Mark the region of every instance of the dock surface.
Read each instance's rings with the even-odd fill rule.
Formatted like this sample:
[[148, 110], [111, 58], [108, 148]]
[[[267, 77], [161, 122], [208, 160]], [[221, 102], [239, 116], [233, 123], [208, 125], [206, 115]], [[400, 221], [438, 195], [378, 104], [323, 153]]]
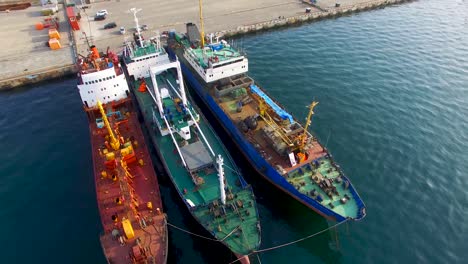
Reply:
[[[4, 12], [0, 15], [0, 35], [5, 41], [4, 48], [0, 50], [0, 89], [11, 88], [17, 86], [73, 73], [74, 69], [72, 66], [78, 54], [86, 55], [87, 47], [86, 35], [90, 44], [94, 44], [102, 51], [109, 47], [118, 53], [124, 41], [131, 40], [135, 27], [133, 16], [128, 10], [133, 7], [142, 9], [138, 14], [140, 25], [148, 25], [148, 31], [143, 34], [149, 38], [159, 32], [174, 29], [180, 32], [185, 32], [185, 23], [192, 22], [199, 24], [198, 1], [172, 0], [155, 1], [151, 0], [99, 0], [85, 5], [87, 9], [80, 9], [81, 16], [80, 31], [71, 31], [64, 9], [64, 4], [59, 4], [59, 14], [61, 40], [62, 48], [58, 50], [52, 50], [44, 44], [48, 41], [48, 30], [35, 30], [35, 23], [42, 21], [44, 17], [40, 15], [41, 6], [34, 5], [24, 10]], [[325, 18], [332, 18], [340, 14], [347, 14], [353, 12], [377, 8], [412, 0], [319, 0], [317, 4], [312, 4], [306, 0], [292, 0], [288, 1], [274, 0], [227, 0], [221, 1], [203, 0], [203, 13], [205, 25], [205, 33], [214, 33], [228, 37], [248, 33]], [[94, 21], [94, 16], [96, 12], [105, 8], [109, 13], [106, 19], [101, 21]], [[117, 27], [110, 29], [104, 29], [104, 25], [110, 22], [115, 22]], [[65, 0], [66, 3], [75, 3], [77, 7], [81, 7], [81, 0]], [[119, 30], [123, 26], [126, 30], [126, 34], [121, 34]], [[310, 8], [310, 13], [306, 13], [306, 8]], [[334, 4], [340, 3], [339, 8]]]
[[19, 10], [7, 12], [1, 12], [0, 17], [0, 37], [2, 40], [2, 49], [0, 49], [0, 88], [8, 84], [18, 78], [32, 79], [39, 73], [63, 68], [74, 64], [74, 58], [73, 51], [69, 37], [70, 27], [63, 11], [63, 6], [60, 5], [61, 11], [55, 15], [59, 18], [59, 32], [61, 36], [60, 42], [63, 48], [56, 50], [51, 50], [46, 44], [49, 39], [47, 28], [40, 30], [35, 30], [35, 24], [44, 20], [45, 16], [41, 16], [42, 7], [36, 5], [23, 10]]

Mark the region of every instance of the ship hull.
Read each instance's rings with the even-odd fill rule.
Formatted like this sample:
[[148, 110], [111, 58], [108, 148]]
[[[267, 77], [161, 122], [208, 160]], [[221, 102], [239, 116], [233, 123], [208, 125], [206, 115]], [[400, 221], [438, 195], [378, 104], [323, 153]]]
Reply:
[[[104, 232], [100, 235], [101, 246], [108, 263], [127, 263], [129, 249], [130, 251], [130, 239], [124, 248], [113, 236], [111, 232], [116, 228], [114, 221], [111, 221], [111, 215], [116, 214], [121, 212], [121, 206], [108, 201], [120, 195], [120, 189], [115, 187], [111, 180], [103, 178], [101, 172], [105, 170], [100, 150], [104, 144], [103, 129], [97, 127], [94, 118], [100, 116], [90, 111], [87, 111], [90, 133], [97, 203]], [[138, 121], [137, 114], [133, 109], [132, 103], [130, 99], [125, 99], [113, 104], [116, 105], [123, 104], [126, 110], [129, 110], [125, 125], [122, 125], [122, 136], [131, 136], [138, 144], [135, 150], [139, 159], [143, 160], [144, 164], [139, 166], [129, 164], [129, 168], [135, 177], [133, 180], [133, 187], [136, 193], [147, 202], [151, 202], [154, 207], [162, 210], [162, 203], [160, 195], [158, 182], [140, 126]], [[135, 235], [149, 235], [153, 241], [148, 247], [153, 258], [158, 263], [167, 263], [168, 236], [164, 214], [154, 215], [151, 218], [151, 222], [155, 227], [145, 230], [135, 228]], [[115, 110], [121, 110], [118, 105]], [[148, 215], [146, 211], [142, 214]], [[134, 221], [132, 225], [137, 226]]]
[[[151, 142], [169, 177], [174, 188], [177, 192], [180, 198], [188, 211], [201, 227], [209, 233], [212, 238], [216, 239], [216, 236], [210, 230], [206, 228], [197, 216], [194, 210], [191, 210], [191, 205], [187, 202], [186, 198], [178, 186], [175, 180], [174, 170], [174, 166], [171, 166], [167, 158], [164, 154], [169, 155], [177, 155], [172, 152], [167, 150], [169, 149], [162, 147], [161, 140], [162, 136], [156, 125], [152, 123], [152, 117], [148, 107], [140, 100], [140, 97], [135, 95], [136, 91], [134, 86], [132, 85], [131, 89], [132, 91], [132, 95], [139, 106], [140, 112], [142, 114], [145, 125], [149, 132]], [[241, 178], [242, 185], [247, 189], [249, 189], [252, 193], [251, 187]], [[176, 171], [175, 173], [183, 173], [187, 174], [187, 177], [190, 177], [187, 172]], [[230, 248], [224, 241], [220, 241], [225, 247]], [[237, 255], [242, 256], [244, 255], [234, 252]], [[204, 119], [204, 122], [208, 122], [202, 117], [200, 117]], [[245, 255], [246, 259], [249, 258]]]
[[[260, 154], [251, 143], [247, 141], [242, 133], [216, 102], [207, 90], [203, 80], [193, 73], [192, 68], [182, 55], [177, 54], [177, 56], [181, 62], [181, 67], [184, 75], [190, 86], [202, 100], [205, 105], [236, 145], [239, 150], [246, 158], [253, 167], [262, 177], [281, 190], [328, 220], [341, 222], [347, 219], [320, 204], [311, 198], [301, 193], [285, 180]], [[354, 188], [350, 188], [352, 195], [356, 200], [361, 201]], [[168, 47], [168, 53], [172, 56], [176, 56], [176, 51]]]

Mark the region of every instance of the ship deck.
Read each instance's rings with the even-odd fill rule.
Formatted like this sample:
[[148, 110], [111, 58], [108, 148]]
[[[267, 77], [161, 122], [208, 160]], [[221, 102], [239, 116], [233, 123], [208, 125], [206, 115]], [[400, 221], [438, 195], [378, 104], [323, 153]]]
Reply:
[[[354, 218], [358, 217], [358, 206], [354, 200], [350, 200], [353, 196], [348, 188], [345, 189], [343, 181], [344, 176], [340, 174], [335, 165], [333, 165], [326, 151], [314, 137], [309, 147], [306, 151], [306, 159], [292, 167], [289, 156], [279, 154], [274, 148], [269, 140], [265, 135], [263, 128], [269, 125], [261, 118], [257, 118], [258, 125], [254, 130], [250, 129], [243, 135], [256, 149], [265, 160], [273, 167], [291, 184], [300, 192], [308, 196], [319, 195], [322, 199], [321, 204], [327, 207], [342, 216]], [[248, 117], [259, 116], [259, 104], [248, 92], [247, 94], [252, 100], [243, 101], [248, 102], [243, 104], [241, 112], [237, 111], [239, 98], [234, 98], [235, 92], [232, 92], [216, 97], [215, 89], [211, 89], [210, 93], [213, 98], [217, 98], [216, 102], [235, 124], [237, 124]], [[319, 186], [322, 179], [329, 179], [334, 187], [335, 186], [337, 193], [329, 195], [327, 191]], [[231, 90], [232, 86], [226, 87], [218, 87], [219, 90]], [[348, 201], [343, 205], [341, 199], [345, 197]], [[318, 180], [314, 182], [313, 177], [318, 177]], [[339, 176], [340, 180], [334, 180]]]
[[[260, 151], [261, 151], [267, 161], [274, 166], [280, 165], [286, 173], [294, 170], [302, 166], [302, 163], [295, 166], [291, 166], [290, 162], [288, 158], [280, 155], [274, 150], [272, 146], [265, 137], [262, 132], [263, 127], [268, 126], [265, 122], [258, 119], [258, 127], [254, 130], [249, 130], [245, 135], [252, 144]], [[246, 105], [244, 105], [240, 113], [236, 111], [237, 100], [229, 100], [218, 103], [222, 109], [227, 113], [231, 119], [237, 123], [247, 118], [258, 114], [258, 104], [253, 101]], [[327, 154], [322, 147], [316, 142], [307, 152], [309, 157], [303, 163], [309, 163], [318, 158], [325, 156]]]
[[[131, 263], [131, 251], [138, 255], [143, 251], [137, 250], [137, 239], [148, 258], [154, 259], [158, 263], [165, 263], [167, 256], [167, 233], [158, 183], [138, 119], [130, 100], [127, 99], [115, 104], [108, 104], [103, 106], [108, 113], [119, 111], [124, 119], [117, 120], [114, 115], [107, 118], [113, 127], [118, 125], [118, 131], [126, 142], [131, 141], [137, 161], [132, 163], [128, 162], [128, 170], [132, 177], [125, 177], [125, 172], [118, 165], [116, 170], [110, 169], [106, 166], [105, 144], [107, 132], [106, 128], [97, 128], [96, 119], [102, 117], [97, 109], [88, 109], [87, 113], [90, 125], [96, 190], [99, 210], [104, 231], [101, 237], [101, 243], [105, 255], [110, 263]], [[131, 239], [126, 239], [121, 222], [124, 218], [129, 219], [134, 231], [135, 237]], [[135, 207], [138, 213], [138, 217], [145, 220], [147, 227], [142, 228], [133, 210], [129, 206], [129, 202]], [[133, 199], [124, 199], [129, 193], [133, 193]], [[114, 151], [116, 160], [120, 160], [118, 151]], [[105, 171], [107, 174], [105, 178], [101, 173]], [[148, 202], [152, 203], [152, 208], [147, 206]], [[118, 220], [114, 221], [113, 216], [117, 216]], [[125, 239], [118, 241], [120, 236]], [[142, 160], [142, 166], [137, 160]], [[115, 199], [120, 199], [120, 205]], [[128, 185], [123, 183], [129, 181]]]
[[[182, 197], [197, 221], [218, 239], [223, 241], [233, 252], [240, 254], [247, 254], [258, 248], [260, 241], [259, 219], [254, 196], [250, 187], [244, 186], [236, 166], [229, 154], [204, 117], [200, 116], [199, 126], [216, 155], [221, 155], [224, 159], [226, 195], [226, 206], [221, 206], [219, 180], [216, 168], [216, 164], [208, 149], [206, 149], [212, 159], [212, 165], [192, 172], [201, 184], [195, 184], [193, 178], [184, 166], [170, 135], [162, 136], [154, 124], [151, 129], [152, 137], [169, 173], [178, 192]], [[141, 84], [137, 79], [133, 89], [145, 118], [150, 121], [155, 104], [148, 92], [144, 93], [139, 92], [137, 88]], [[195, 127], [190, 126], [192, 138], [188, 143], [200, 142], [202, 137]], [[160, 88], [167, 86], [164, 79], [159, 74], [156, 79]], [[175, 80], [173, 74], [167, 74], [163, 77], [175, 84]], [[174, 133], [179, 145], [184, 145], [178, 134]], [[144, 80], [148, 86], [152, 87], [151, 78]], [[193, 203], [193, 207], [189, 206], [188, 200]], [[170, 92], [173, 97], [177, 96], [174, 92]], [[191, 108], [194, 115], [195, 111]], [[202, 144], [206, 148], [205, 143]]]
[[[231, 47], [220, 43], [206, 46], [204, 50], [198, 48], [191, 48], [189, 49], [194, 57], [195, 57], [202, 67], [206, 68], [208, 65], [204, 62], [204, 58], [216, 58], [220, 62], [230, 60], [236, 58], [241, 57], [241, 55], [238, 51]], [[183, 39], [182, 41], [186, 47], [191, 47], [187, 40]]]
[[141, 57], [153, 54], [159, 54], [159, 56], [161, 56], [167, 52], [162, 48], [157, 48], [155, 44], [151, 43], [148, 43], [150, 42], [146, 40], [142, 40], [144, 41], [143, 47], [135, 46], [137, 45], [133, 43], [130, 45], [135, 45], [133, 51], [133, 55], [130, 57], [124, 56], [124, 59], [126, 63], [131, 63], [132, 60], [135, 60]]

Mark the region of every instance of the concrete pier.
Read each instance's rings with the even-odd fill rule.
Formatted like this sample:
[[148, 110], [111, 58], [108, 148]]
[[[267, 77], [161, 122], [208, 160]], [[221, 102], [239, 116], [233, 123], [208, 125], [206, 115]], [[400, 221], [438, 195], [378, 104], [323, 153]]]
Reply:
[[45, 45], [49, 41], [48, 29], [38, 30], [35, 29], [35, 24], [39, 22], [43, 22], [44, 16], [41, 16], [42, 7], [36, 4], [26, 9], [0, 13], [0, 39], [2, 39], [2, 49], [0, 49], [0, 89], [6, 89], [15, 87], [19, 85], [31, 84], [45, 79], [54, 78], [68, 74], [73, 73], [74, 57], [74, 49], [71, 45], [70, 34], [70, 27], [63, 10], [63, 5], [59, 6], [61, 11], [53, 16], [58, 16], [59, 22], [59, 32], [61, 36], [60, 42], [63, 48], [57, 50], [52, 50]]
[[[125, 40], [131, 40], [134, 29], [133, 15], [127, 11], [133, 7], [142, 9], [138, 14], [140, 25], [148, 25], [148, 31], [143, 34], [147, 37], [155, 35], [159, 31], [174, 29], [185, 33], [185, 23], [190, 22], [199, 23], [198, 10], [198, 1], [174, 0], [101, 0], [95, 1], [91, 0], [91, 4], [84, 4], [87, 9], [80, 9], [81, 15], [81, 31], [71, 31], [64, 13], [64, 4], [59, 6], [60, 32], [62, 36], [62, 49], [53, 51], [46, 47], [45, 43], [48, 39], [46, 30], [37, 32], [34, 28], [34, 24], [44, 19], [40, 15], [41, 6], [34, 6], [24, 10], [1, 14], [0, 19], [0, 37], [13, 40], [0, 51], [0, 89], [10, 88], [68, 74], [72, 74], [75, 70], [73, 66], [77, 54], [86, 54], [87, 48], [86, 35], [90, 43], [95, 45], [102, 51], [109, 47], [118, 52]], [[411, 1], [413, 0], [318, 0], [316, 4], [311, 4], [309, 0], [263, 0], [259, 1], [243, 0], [227, 0], [223, 1], [209, 0], [203, 0], [204, 9], [205, 33], [213, 33], [228, 37], [281, 27], [358, 12]], [[94, 21], [94, 16], [96, 12], [105, 8], [109, 13], [106, 19], [102, 21]], [[104, 29], [104, 25], [110, 22], [115, 22], [118, 27], [111, 29]], [[74, 2], [78, 8], [82, 5], [81, 0], [64, 0], [70, 3]], [[119, 30], [121, 26], [125, 27], [127, 33], [121, 34]], [[310, 13], [306, 13], [306, 8], [311, 8]]]

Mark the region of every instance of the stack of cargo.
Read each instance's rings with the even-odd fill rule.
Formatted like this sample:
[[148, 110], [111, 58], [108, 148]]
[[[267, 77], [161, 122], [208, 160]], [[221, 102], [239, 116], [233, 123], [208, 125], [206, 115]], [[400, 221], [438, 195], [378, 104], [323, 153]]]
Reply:
[[49, 30], [49, 47], [53, 50], [60, 49], [61, 47], [61, 45], [59, 41], [60, 37], [60, 35], [56, 28], [52, 28], [50, 29]]

